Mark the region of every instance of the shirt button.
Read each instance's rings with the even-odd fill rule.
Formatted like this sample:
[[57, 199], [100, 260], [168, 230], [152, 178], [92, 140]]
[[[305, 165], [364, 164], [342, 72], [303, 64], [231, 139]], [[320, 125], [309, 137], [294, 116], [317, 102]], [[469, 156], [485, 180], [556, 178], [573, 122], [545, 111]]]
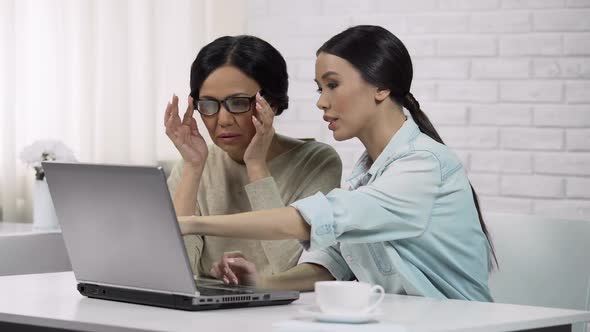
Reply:
[[353, 261], [353, 257], [351, 255], [347, 255], [349, 256], [346, 256], [346, 260], [349, 262], [352, 262]]

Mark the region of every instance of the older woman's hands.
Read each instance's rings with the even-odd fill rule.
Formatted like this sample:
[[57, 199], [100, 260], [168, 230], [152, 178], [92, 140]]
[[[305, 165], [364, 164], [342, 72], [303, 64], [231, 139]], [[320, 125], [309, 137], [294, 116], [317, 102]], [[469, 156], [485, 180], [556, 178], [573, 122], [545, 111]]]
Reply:
[[166, 108], [164, 120], [167, 135], [180, 153], [185, 163], [200, 175], [204, 168], [208, 153], [208, 148], [206, 142], [198, 130], [197, 123], [193, 117], [194, 109], [193, 99], [190, 95], [188, 98], [188, 106], [183, 116], [182, 122], [179, 115], [178, 98], [175, 94], [171, 103], [169, 102]]
[[267, 101], [258, 92], [256, 95], [256, 109], [252, 118], [253, 123], [257, 132], [246, 149], [243, 158], [247, 168], [250, 181], [255, 181], [270, 176], [266, 162], [269, 149], [275, 134], [273, 124], [275, 113]]
[[241, 252], [225, 252], [221, 260], [221, 261], [214, 263], [210, 272], [212, 276], [223, 281], [227, 284], [237, 284], [251, 286], [256, 286], [258, 282], [259, 276], [255, 265], [251, 262], [247, 260]]

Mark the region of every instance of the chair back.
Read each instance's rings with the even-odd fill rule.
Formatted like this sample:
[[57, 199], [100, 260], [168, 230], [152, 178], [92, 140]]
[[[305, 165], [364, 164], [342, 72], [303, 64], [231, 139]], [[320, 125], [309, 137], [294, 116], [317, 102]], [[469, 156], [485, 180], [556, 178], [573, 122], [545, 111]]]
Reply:
[[[496, 302], [583, 310], [590, 310], [590, 220], [571, 220], [522, 215], [504, 214], [486, 214], [485, 219], [492, 238], [499, 264], [499, 269], [491, 273], [489, 284], [492, 295]], [[574, 330], [583, 331], [578, 325]]]

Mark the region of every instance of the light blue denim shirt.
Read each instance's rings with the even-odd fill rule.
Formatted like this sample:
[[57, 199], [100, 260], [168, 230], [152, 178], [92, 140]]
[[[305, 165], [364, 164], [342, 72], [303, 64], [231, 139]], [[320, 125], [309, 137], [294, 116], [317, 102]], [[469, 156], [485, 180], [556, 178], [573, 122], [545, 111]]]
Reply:
[[409, 117], [372, 165], [366, 152], [359, 159], [349, 179], [351, 190], [335, 189], [326, 195], [319, 193], [291, 204], [296, 208], [311, 227], [310, 240], [299, 262], [323, 265], [337, 280], [359, 280], [383, 286], [386, 292], [440, 298], [492, 301], [488, 286], [489, 246], [480, 225], [467, 176], [458, 157], [445, 145], [440, 144], [421, 132], [415, 122]]

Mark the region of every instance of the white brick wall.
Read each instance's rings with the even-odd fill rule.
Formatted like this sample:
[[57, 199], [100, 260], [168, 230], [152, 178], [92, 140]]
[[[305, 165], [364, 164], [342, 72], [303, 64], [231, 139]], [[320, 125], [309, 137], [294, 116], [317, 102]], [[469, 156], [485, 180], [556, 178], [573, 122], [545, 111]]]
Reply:
[[590, 78], [590, 60], [587, 56], [586, 58], [555, 58], [535, 59], [533, 63], [534, 78], [568, 78], [577, 79]]
[[533, 27], [535, 31], [586, 31], [590, 30], [590, 9], [585, 9], [571, 10], [555, 10], [537, 11], [533, 13]]
[[526, 11], [503, 11], [501, 12], [497, 11], [492, 13], [480, 12], [475, 12], [470, 15], [471, 31], [478, 33], [495, 32], [529, 32], [531, 29], [530, 13]]
[[472, 172], [487, 172], [513, 174], [520, 173], [532, 173], [533, 168], [532, 165], [532, 154], [527, 152], [515, 151], [472, 151], [470, 154], [470, 168]]
[[248, 33], [260, 36], [276, 46], [287, 59], [291, 82], [291, 107], [277, 121], [277, 131], [298, 137], [311, 136], [333, 145], [343, 157], [345, 178], [363, 149], [358, 141], [335, 142], [321, 119], [321, 113], [315, 106], [317, 96], [313, 82], [315, 51], [329, 37], [350, 25], [371, 24], [384, 26], [403, 40], [413, 58], [415, 76], [412, 91], [448, 145], [454, 149], [465, 165], [475, 189], [479, 192], [483, 209], [494, 211], [590, 218], [590, 0], [584, 0], [332, 0], [249, 0]]
[[556, 56], [561, 54], [562, 50], [562, 36], [559, 34], [537, 34], [533, 33], [521, 34], [506, 33], [498, 36], [500, 43], [500, 53], [503, 57], [516, 56], [534, 56], [544, 55], [549, 56], [553, 55]]
[[566, 181], [566, 193], [567, 197], [576, 198], [590, 199], [590, 194], [587, 189], [590, 185], [590, 179], [586, 178], [567, 178]]
[[556, 197], [560, 198], [564, 196], [564, 180], [559, 177], [540, 176], [532, 175], [511, 175], [505, 174], [501, 180], [501, 193], [506, 196], [533, 197], [551, 198]]
[[476, 59], [472, 61], [471, 77], [475, 79], [492, 79], [496, 80], [507, 79], [525, 79], [529, 77], [530, 71], [530, 61], [527, 59]]
[[566, 140], [567, 150], [572, 151], [590, 151], [590, 129], [568, 129], [566, 133]]
[[525, 104], [496, 104], [472, 104], [470, 107], [470, 122], [475, 125], [496, 125], [504, 127], [505, 126], [527, 126], [531, 124], [532, 114], [530, 106]]
[[562, 129], [536, 128], [503, 128], [500, 130], [501, 134], [501, 147], [505, 149], [514, 150], [559, 150], [563, 149], [564, 143], [564, 133]]
[[505, 82], [500, 82], [500, 98], [502, 101], [515, 102], [560, 102], [563, 98], [563, 86], [562, 82], [554, 81], [526, 80], [528, 81], [519, 81], [515, 82], [511, 81]]
[[[459, 82], [455, 81], [449, 81], [444, 84], [438, 84], [438, 97], [442, 100], [447, 101], [482, 102], [496, 102], [498, 98], [498, 86], [496, 82], [480, 81], [463, 81]], [[421, 96], [414, 94], [415, 97], [421, 99]]]
[[523, 9], [531, 9], [554, 8], [560, 8], [564, 6], [564, 0], [502, 0], [502, 7], [505, 8], [512, 9], [516, 8]]
[[443, 36], [438, 39], [438, 56], [492, 56], [496, 55], [497, 51], [496, 41], [494, 37], [485, 35], [479, 35], [477, 36], [451, 36], [453, 37]]
[[584, 33], [586, 34], [573, 34], [568, 36], [564, 36], [564, 55], [590, 55], [590, 34]]

